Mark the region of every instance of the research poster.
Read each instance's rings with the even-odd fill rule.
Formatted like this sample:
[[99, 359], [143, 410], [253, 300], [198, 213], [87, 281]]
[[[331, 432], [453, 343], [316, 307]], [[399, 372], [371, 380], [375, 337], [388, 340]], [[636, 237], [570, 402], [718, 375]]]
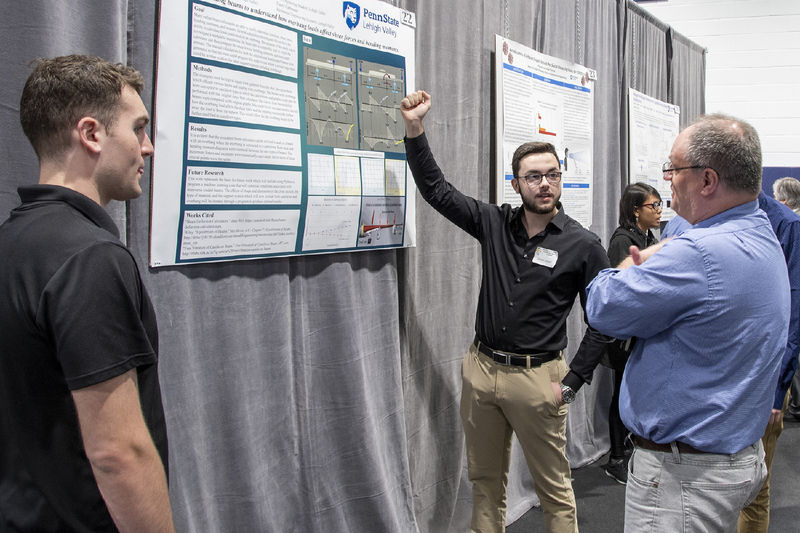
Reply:
[[415, 14], [377, 0], [340, 1], [320, 0], [172, 0], [161, 3], [155, 106], [150, 265], [154, 267], [183, 264], [411, 246], [415, 244], [413, 180], [406, 167], [400, 100], [413, 88]]
[[593, 131], [595, 71], [580, 65], [542, 54], [497, 34], [495, 62], [496, 98], [496, 198], [498, 204], [506, 203], [517, 206], [521, 203], [520, 198], [511, 185], [513, 153], [519, 145], [532, 141], [544, 141], [554, 145], [561, 161], [562, 177], [562, 204], [567, 214], [588, 228], [592, 224], [593, 168]]
[[658, 189], [662, 199], [663, 207], [661, 221], [668, 221], [674, 217], [675, 213], [671, 208], [671, 195], [670, 182], [663, 180], [662, 165], [668, 160], [671, 147], [679, 132], [680, 107], [655, 99], [633, 89], [629, 89], [628, 102], [629, 174], [629, 183], [644, 182]]

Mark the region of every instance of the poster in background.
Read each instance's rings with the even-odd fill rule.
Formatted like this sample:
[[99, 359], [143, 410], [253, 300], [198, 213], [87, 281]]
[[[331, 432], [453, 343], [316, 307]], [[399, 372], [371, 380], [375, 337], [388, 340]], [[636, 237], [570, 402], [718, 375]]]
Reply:
[[544, 141], [554, 145], [561, 161], [562, 177], [562, 204], [567, 214], [588, 228], [592, 222], [593, 170], [593, 120], [595, 71], [577, 64], [542, 54], [496, 34], [495, 74], [496, 84], [496, 142], [497, 150], [496, 173], [496, 196], [498, 204], [507, 203], [516, 206], [521, 204], [519, 196], [512, 188], [512, 156], [518, 146], [529, 141]]
[[376, 0], [343, 1], [305, 0], [173, 0], [161, 3], [155, 107], [150, 263], [153, 267], [180, 264], [411, 246], [415, 245], [413, 181], [408, 174], [403, 143], [404, 125], [399, 109], [402, 98], [413, 89], [415, 14]]
[[661, 218], [662, 222], [672, 219], [676, 214], [671, 208], [671, 195], [670, 182], [663, 180], [662, 165], [668, 160], [672, 145], [679, 132], [680, 109], [677, 105], [666, 103], [646, 95], [633, 89], [629, 89], [628, 106], [629, 172], [628, 183], [644, 182], [657, 189], [662, 199], [663, 209]]

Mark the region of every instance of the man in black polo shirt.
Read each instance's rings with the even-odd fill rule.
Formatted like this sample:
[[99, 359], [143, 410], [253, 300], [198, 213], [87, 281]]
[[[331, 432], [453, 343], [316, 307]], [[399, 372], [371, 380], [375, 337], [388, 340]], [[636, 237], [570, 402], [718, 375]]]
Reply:
[[536, 142], [523, 144], [514, 153], [512, 185], [522, 198], [522, 207], [498, 206], [482, 202], [462, 194], [446, 181], [429, 148], [422, 123], [431, 105], [430, 95], [420, 90], [402, 100], [401, 109], [405, 122], [407, 159], [419, 191], [427, 202], [448, 219], [481, 242], [483, 274], [476, 319], [476, 337], [463, 362], [461, 413], [466, 442], [469, 476], [473, 484], [472, 531], [492, 532], [505, 530], [506, 486], [512, 431], [518, 436], [540, 499], [548, 532], [578, 532], [574, 493], [570, 481], [570, 467], [565, 455], [567, 406], [583, 383], [588, 383], [609, 339], [589, 327], [568, 370], [562, 354], [567, 343], [565, 322], [577, 294], [585, 305], [585, 288], [598, 272], [610, 264], [598, 237], [567, 216], [561, 208], [560, 163], [552, 144]]
[[167, 436], [157, 372], [157, 330], [154, 312], [133, 257], [118, 238], [118, 229], [102, 207], [112, 200], [124, 201], [139, 197], [145, 158], [154, 151], [145, 129], [150, 119], [139, 95], [144, 83], [140, 74], [132, 68], [85, 56], [68, 56], [38, 61], [24, 88], [20, 103], [21, 124], [40, 161], [39, 185], [19, 188], [22, 203], [0, 229], [0, 444], [0, 530], [18, 532], [174, 531], [166, 482]]

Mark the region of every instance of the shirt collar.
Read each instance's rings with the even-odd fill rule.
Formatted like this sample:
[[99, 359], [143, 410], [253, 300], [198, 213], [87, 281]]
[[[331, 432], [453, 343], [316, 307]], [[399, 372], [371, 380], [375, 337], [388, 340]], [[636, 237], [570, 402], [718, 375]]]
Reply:
[[37, 185], [18, 187], [18, 193], [23, 203], [46, 202], [62, 202], [69, 205], [81, 213], [93, 223], [111, 233], [119, 239], [119, 231], [116, 225], [107, 212], [97, 203], [81, 193], [65, 187], [54, 185], [37, 184]]
[[[562, 232], [567, 222], [568, 218], [560, 201], [556, 205], [558, 211], [554, 217], [549, 222], [545, 229], [551, 224]], [[513, 220], [518, 224], [522, 231], [525, 231], [522, 222], [522, 218], [524, 215], [524, 208], [521, 204], [516, 210], [513, 216]]]
[[726, 210], [695, 224], [692, 228], [705, 228], [734, 219], [741, 218], [745, 216], [754, 214], [759, 210], [758, 201], [756, 200], [752, 200]]

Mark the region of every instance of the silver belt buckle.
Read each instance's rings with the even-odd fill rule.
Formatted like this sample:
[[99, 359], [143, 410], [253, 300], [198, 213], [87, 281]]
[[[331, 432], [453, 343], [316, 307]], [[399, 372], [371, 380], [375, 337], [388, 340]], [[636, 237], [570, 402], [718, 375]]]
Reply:
[[511, 356], [508, 354], [495, 351], [493, 353], [497, 356], [499, 356], [503, 358], [502, 363], [506, 365], [507, 366], [511, 366]]

